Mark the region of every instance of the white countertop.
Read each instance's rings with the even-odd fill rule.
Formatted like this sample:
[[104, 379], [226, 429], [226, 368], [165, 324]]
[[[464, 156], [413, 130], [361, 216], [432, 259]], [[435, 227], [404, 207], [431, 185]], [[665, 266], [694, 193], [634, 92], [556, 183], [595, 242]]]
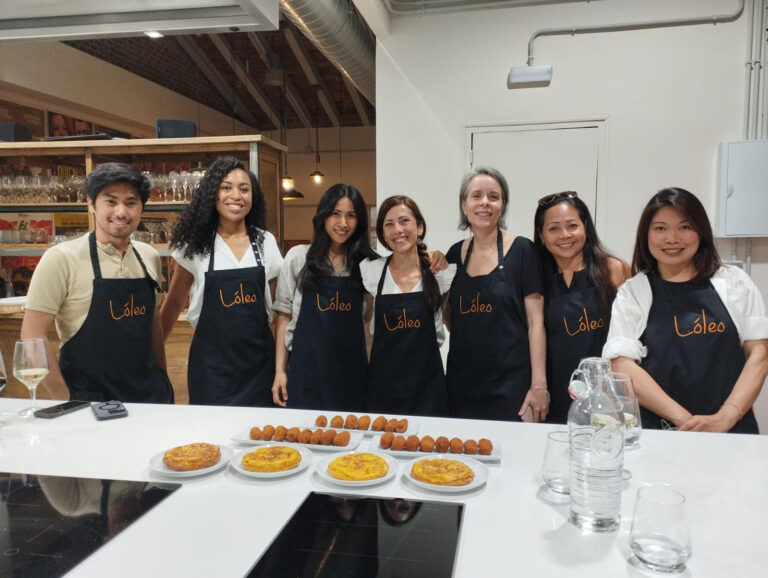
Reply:
[[[625, 453], [625, 467], [633, 473], [622, 495], [622, 522], [620, 532], [604, 535], [583, 535], [567, 522], [568, 506], [552, 506], [536, 498], [546, 436], [556, 426], [453, 419], [417, 418], [422, 433], [471, 438], [487, 437], [504, 448], [501, 464], [491, 464], [488, 485], [468, 493], [440, 494], [420, 489], [398, 476], [390, 483], [356, 491], [329, 485], [313, 474], [313, 467], [293, 477], [267, 481], [243, 478], [228, 469], [204, 478], [185, 481], [184, 486], [69, 573], [76, 577], [195, 576], [235, 577], [245, 575], [309, 491], [464, 502], [465, 506], [455, 575], [461, 577], [516, 575], [550, 577], [649, 576], [629, 564], [628, 533], [637, 487], [644, 482], [667, 482], [686, 495], [693, 551], [685, 576], [748, 577], [763, 575], [768, 564], [768, 534], [764, 520], [768, 514], [768, 436], [643, 431], [640, 448]], [[157, 453], [176, 445], [204, 441], [241, 448], [229, 438], [248, 427], [258, 425], [303, 426], [320, 412], [277, 409], [127, 404], [129, 417], [99, 423], [88, 408], [53, 420], [11, 418], [0, 431], [0, 471], [131, 480], [153, 480], [148, 461]], [[17, 411], [29, 405], [28, 400], [0, 398], [0, 411]], [[359, 449], [367, 449], [369, 437], [364, 439]], [[314, 463], [328, 454], [315, 453]]]

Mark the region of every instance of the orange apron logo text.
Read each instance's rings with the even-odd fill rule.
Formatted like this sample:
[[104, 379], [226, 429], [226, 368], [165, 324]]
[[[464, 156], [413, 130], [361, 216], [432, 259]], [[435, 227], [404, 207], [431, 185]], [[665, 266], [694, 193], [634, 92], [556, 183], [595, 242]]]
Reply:
[[258, 302], [258, 298], [256, 294], [245, 294], [242, 283], [239, 284], [239, 289], [235, 291], [233, 299], [230, 303], [225, 302], [221, 288], [220, 291], [220, 299], [223, 306], [227, 308], [237, 305]]
[[339, 292], [337, 291], [335, 296], [331, 298], [328, 307], [323, 308], [320, 302], [320, 298], [319, 294], [316, 294], [317, 307], [319, 311], [323, 312], [328, 311], [343, 311], [347, 312], [352, 310], [351, 302], [341, 302], [339, 299]]
[[398, 316], [397, 321], [394, 325], [390, 326], [390, 324], [386, 314], [383, 316], [386, 328], [390, 331], [395, 331], [403, 329], [418, 328], [420, 327], [420, 320], [411, 320], [407, 318], [406, 308], [402, 308], [402, 314]]
[[714, 321], [707, 321], [706, 312], [702, 308], [701, 316], [697, 316], [692, 328], [687, 332], [682, 332], [678, 324], [677, 316], [674, 316], [674, 321], [675, 331], [678, 336], [683, 338], [693, 335], [716, 333], [724, 333], [726, 329], [726, 324], [722, 321], [718, 322]]
[[475, 298], [470, 301], [469, 309], [464, 309], [463, 302], [463, 296], [460, 295], [459, 300], [459, 307], [460, 313], [464, 315], [474, 313], [488, 313], [492, 312], [493, 308], [492, 304], [480, 303], [479, 292], [475, 295]]
[[132, 293], [129, 301], [125, 303], [122, 309], [122, 314], [116, 315], [114, 309], [111, 299], [109, 303], [111, 317], [115, 320], [120, 320], [127, 317], [136, 317], [146, 315], [146, 306], [136, 306], [134, 303], [134, 297]]
[[569, 330], [567, 319], [563, 316], [563, 321], [566, 333], [570, 336], [574, 336], [580, 333], [582, 333], [596, 330], [604, 327], [604, 321], [601, 317], [596, 321], [589, 318], [586, 308], [582, 308], [583, 315], [579, 317], [578, 324], [574, 331]]

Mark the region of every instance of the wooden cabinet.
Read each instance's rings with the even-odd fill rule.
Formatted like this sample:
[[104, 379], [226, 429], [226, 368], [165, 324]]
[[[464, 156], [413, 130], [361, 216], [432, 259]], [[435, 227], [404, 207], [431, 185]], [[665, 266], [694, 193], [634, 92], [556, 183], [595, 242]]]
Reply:
[[[139, 166], [163, 167], [170, 171], [181, 163], [191, 167], [206, 167], [220, 156], [230, 155], [239, 158], [257, 175], [264, 194], [267, 208], [267, 228], [279, 240], [281, 236], [279, 215], [280, 205], [279, 175], [281, 155], [285, 147], [260, 135], [164, 139], [109, 140], [53, 142], [0, 143], [0, 164], [17, 164], [18, 159], [23, 158], [26, 166], [37, 166], [46, 171], [62, 165], [72, 167], [82, 174], [87, 174], [100, 164], [106, 162], [123, 162]], [[177, 403], [187, 403], [186, 375], [187, 360], [192, 330], [183, 317], [165, 343], [169, 375], [176, 390]], [[2, 306], [0, 310], [0, 348], [8, 370], [13, 358], [13, 345], [19, 334], [22, 316], [21, 308]], [[3, 213], [87, 213], [86, 203], [50, 203], [40, 204], [4, 203], [0, 200], [0, 219]], [[0, 256], [40, 256], [48, 246], [43, 244], [14, 244], [0, 243]], [[144, 216], [149, 217], [182, 211], [187, 203], [161, 202], [150, 201], [145, 205]], [[13, 379], [8, 379], [8, 385], [0, 396], [27, 397], [27, 390]], [[169, 256], [167, 245], [155, 245], [163, 256]], [[40, 397], [44, 398], [48, 395], [41, 386], [39, 390]], [[52, 343], [58, 340], [52, 335]]]

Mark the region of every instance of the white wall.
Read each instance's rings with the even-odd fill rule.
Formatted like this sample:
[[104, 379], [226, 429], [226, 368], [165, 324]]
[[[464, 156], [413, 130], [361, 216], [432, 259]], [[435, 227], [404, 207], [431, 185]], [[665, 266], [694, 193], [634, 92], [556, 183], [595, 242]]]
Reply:
[[[638, 31], [539, 38], [535, 44], [535, 64], [552, 64], [555, 72], [550, 87], [508, 90], [505, 83], [509, 67], [526, 65], [528, 38], [540, 28], [715, 15], [734, 11], [738, 3], [730, 0], [615, 0], [607, 1], [391, 18], [389, 36], [377, 44], [377, 187], [379, 199], [394, 193], [409, 194], [418, 202], [429, 223], [428, 246], [445, 250], [462, 235], [456, 230], [459, 183], [466, 170], [464, 127], [469, 124], [575, 120], [606, 117], [609, 122], [606, 202], [601, 237], [614, 252], [630, 260], [636, 223], [642, 208], [653, 193], [666, 186], [681, 186], [697, 193], [708, 208], [714, 208], [716, 143], [742, 139], [744, 79], [747, 25], [745, 15], [734, 23]], [[768, 296], [768, 242], [759, 239], [753, 247], [753, 274], [764, 294]], [[763, 431], [768, 430], [768, 394], [763, 394], [760, 409]], [[507, 175], [514, 204], [515, 175]], [[531, 230], [513, 232], [531, 236]]]

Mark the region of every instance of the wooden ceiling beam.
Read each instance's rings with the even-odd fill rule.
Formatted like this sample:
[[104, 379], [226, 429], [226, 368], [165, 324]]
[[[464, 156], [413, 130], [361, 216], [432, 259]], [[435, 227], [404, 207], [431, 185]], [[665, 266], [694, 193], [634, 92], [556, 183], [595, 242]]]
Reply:
[[[284, 68], [283, 81], [285, 82], [286, 96], [286, 100], [300, 120], [305, 128], [310, 128], [313, 124], [309, 112], [297, 90], [292, 84], [289, 79], [285, 67], [285, 63], [283, 63]], [[246, 34], [249, 40], [265, 64], [269, 65], [268, 54], [269, 50], [259, 36], [255, 33], [250, 33]]]
[[208, 37], [227, 62], [231, 65], [235, 74], [251, 96], [268, 117], [278, 131], [282, 128], [282, 120], [266, 96], [256, 84], [248, 81], [248, 75], [242, 62], [235, 56], [227, 42], [219, 34], [210, 34]]
[[343, 80], [358, 115], [364, 127], [370, 126], [371, 123], [359, 92], [349, 79], [342, 75]]
[[[229, 85], [227, 81], [221, 73], [194, 40], [192, 36], [182, 36], [174, 37], [181, 47], [186, 52], [212, 85], [221, 95], [228, 102], [232, 102], [233, 94], [228, 89]], [[243, 121], [255, 129], [261, 129], [258, 120], [250, 111], [243, 100], [235, 95], [233, 105], [234, 111]]]
[[330, 120], [332, 125], [337, 128], [340, 124], [340, 116], [333, 101], [330, 97], [330, 93], [317, 70], [305, 48], [299, 40], [295, 32], [292, 28], [285, 28], [285, 37], [294, 55], [297, 59], [307, 79], [311, 85], [315, 86], [318, 91], [318, 99], [320, 103]]

